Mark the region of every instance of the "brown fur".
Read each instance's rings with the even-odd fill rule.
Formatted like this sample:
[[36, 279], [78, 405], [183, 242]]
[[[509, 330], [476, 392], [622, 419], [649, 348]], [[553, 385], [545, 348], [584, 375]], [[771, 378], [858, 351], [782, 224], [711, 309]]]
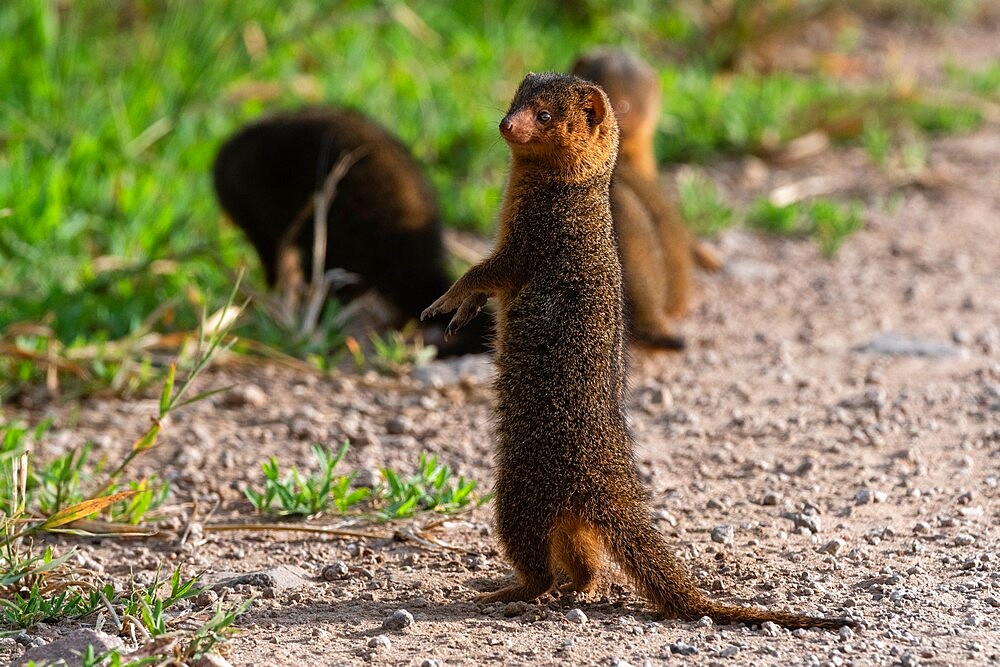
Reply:
[[620, 152], [611, 187], [611, 204], [623, 268], [631, 335], [638, 343], [673, 349], [683, 347], [683, 341], [672, 334], [670, 318], [681, 316], [689, 310], [693, 288], [693, 268], [695, 264], [716, 271], [722, 266], [710, 249], [698, 241], [683, 222], [674, 203], [667, 198], [659, 185], [653, 142], [660, 109], [661, 87], [655, 71], [646, 63], [627, 51], [602, 47], [580, 56], [573, 65], [573, 74], [598, 84], [608, 93], [620, 126]]
[[551, 590], [560, 571], [569, 576], [568, 588], [591, 591], [602, 567], [602, 554], [609, 554], [663, 614], [688, 620], [707, 615], [722, 623], [773, 621], [791, 627], [838, 627], [851, 621], [723, 605], [706, 599], [652, 523], [635, 470], [632, 439], [626, 423], [621, 274], [613, 234], [608, 190], [617, 152], [617, 124], [602, 89], [579, 78], [555, 74], [527, 75], [499, 129], [512, 151], [512, 164], [500, 216], [500, 238], [492, 255], [471, 269], [423, 313], [428, 316], [458, 309], [448, 329], [464, 326], [492, 296], [498, 302], [495, 519], [499, 544], [518, 574], [518, 583], [478, 597], [482, 602], [530, 600]]

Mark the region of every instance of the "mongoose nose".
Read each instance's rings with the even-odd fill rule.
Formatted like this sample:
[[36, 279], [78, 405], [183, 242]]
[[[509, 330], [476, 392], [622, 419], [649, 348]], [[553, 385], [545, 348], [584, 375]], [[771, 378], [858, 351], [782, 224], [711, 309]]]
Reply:
[[506, 134], [510, 132], [513, 128], [513, 124], [512, 120], [508, 117], [504, 117], [499, 125], [499, 129], [502, 134]]

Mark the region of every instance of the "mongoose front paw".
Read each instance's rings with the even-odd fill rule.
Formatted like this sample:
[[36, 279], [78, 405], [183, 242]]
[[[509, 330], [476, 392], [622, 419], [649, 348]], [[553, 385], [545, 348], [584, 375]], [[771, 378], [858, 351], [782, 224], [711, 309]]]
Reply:
[[420, 317], [421, 321], [440, 314], [450, 312], [456, 309], [463, 301], [453, 294], [452, 290], [449, 290], [423, 311]]
[[474, 292], [465, 298], [447, 327], [445, 333], [446, 338], [453, 336], [479, 313], [488, 300], [488, 295], [481, 292]]

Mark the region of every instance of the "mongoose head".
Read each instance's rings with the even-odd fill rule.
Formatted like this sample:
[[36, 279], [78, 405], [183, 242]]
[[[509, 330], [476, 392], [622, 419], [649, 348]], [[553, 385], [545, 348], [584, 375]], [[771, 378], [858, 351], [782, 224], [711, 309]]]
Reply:
[[510, 148], [515, 162], [549, 172], [561, 180], [580, 181], [600, 175], [610, 175], [617, 158], [618, 144], [618, 126], [607, 96], [599, 86], [574, 76], [552, 73], [535, 74], [530, 72], [521, 83], [506, 115], [499, 124], [499, 131]]
[[632, 159], [640, 150], [648, 150], [651, 144], [660, 110], [661, 100], [661, 85], [655, 70], [639, 57], [625, 50], [603, 46], [578, 56], [572, 67], [574, 75], [598, 84], [604, 89], [612, 103], [619, 125], [621, 136], [621, 154], [623, 159]]

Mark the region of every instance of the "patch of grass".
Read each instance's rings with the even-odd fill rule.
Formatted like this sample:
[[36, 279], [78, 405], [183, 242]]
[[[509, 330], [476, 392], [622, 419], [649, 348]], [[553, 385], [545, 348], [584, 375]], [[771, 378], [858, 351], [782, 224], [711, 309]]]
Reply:
[[348, 450], [346, 441], [335, 454], [319, 445], [313, 445], [312, 450], [320, 471], [303, 476], [294, 465], [282, 476], [278, 461], [273, 457], [263, 464], [264, 490], [247, 488], [245, 492], [252, 505], [260, 512], [280, 516], [316, 516], [327, 511], [371, 517], [371, 510], [375, 510], [374, 518], [386, 521], [410, 517], [419, 512], [455, 513], [470, 506], [477, 506], [487, 500], [475, 495], [476, 482], [460, 477], [454, 481], [451, 469], [438, 461], [435, 456], [420, 455], [416, 474], [405, 476], [389, 468], [381, 469], [384, 482], [372, 488], [364, 487], [351, 488], [358, 472], [338, 476], [333, 472]]
[[486, 500], [478, 500], [472, 495], [477, 483], [461, 477], [456, 481], [452, 481], [452, 473], [449, 467], [438, 462], [436, 456], [429, 456], [421, 453], [416, 474], [407, 479], [387, 467], [381, 470], [387, 484], [381, 489], [381, 498], [389, 504], [379, 511], [380, 516], [386, 520], [405, 518], [409, 517], [420, 511], [435, 512], [448, 514], [460, 511], [470, 505], [477, 506]]
[[319, 472], [303, 477], [294, 465], [285, 475], [281, 475], [278, 460], [272, 456], [262, 465], [264, 476], [264, 488], [262, 492], [247, 487], [245, 494], [258, 511], [281, 516], [312, 516], [334, 508], [341, 514], [369, 498], [371, 490], [367, 488], [349, 489], [356, 474], [336, 476], [333, 471], [343, 458], [349, 447], [345, 441], [336, 454], [317, 444], [312, 445], [312, 453], [319, 466]]
[[736, 219], [732, 210], [724, 201], [717, 185], [705, 175], [692, 169], [685, 169], [678, 173], [676, 181], [681, 214], [688, 226], [698, 235], [713, 236], [732, 226]]
[[767, 199], [759, 199], [751, 207], [746, 216], [746, 222], [748, 226], [773, 233], [785, 235], [812, 235], [817, 241], [823, 254], [827, 257], [832, 257], [842, 244], [845, 238], [863, 227], [862, 205], [858, 202], [840, 203], [821, 198], [811, 201], [778, 206]]

